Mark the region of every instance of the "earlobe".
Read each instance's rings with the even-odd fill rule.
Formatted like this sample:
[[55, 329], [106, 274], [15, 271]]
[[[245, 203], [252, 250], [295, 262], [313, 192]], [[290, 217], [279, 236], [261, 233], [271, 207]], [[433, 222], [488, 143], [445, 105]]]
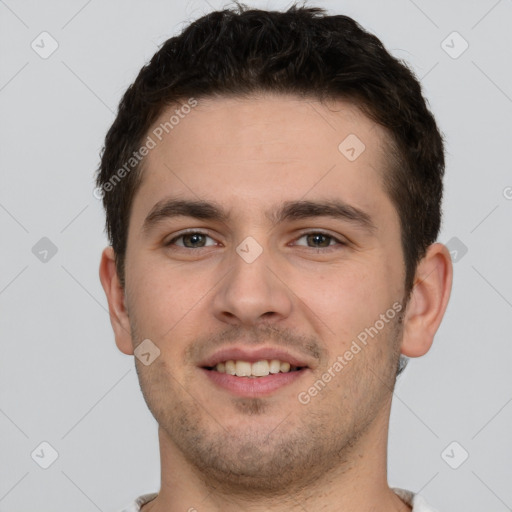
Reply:
[[418, 265], [414, 284], [405, 314], [401, 354], [410, 357], [418, 357], [427, 353], [433, 342], [436, 333], [446, 310], [451, 291], [453, 275], [453, 267], [449, 251], [446, 246], [440, 243], [435, 243], [429, 246], [425, 255]]
[[125, 303], [125, 293], [118, 276], [115, 261], [115, 255], [112, 247], [108, 246], [103, 250], [99, 268], [99, 277], [107, 298], [111, 323], [114, 331], [116, 344], [120, 351], [128, 355], [133, 355], [133, 345], [131, 337], [130, 323]]

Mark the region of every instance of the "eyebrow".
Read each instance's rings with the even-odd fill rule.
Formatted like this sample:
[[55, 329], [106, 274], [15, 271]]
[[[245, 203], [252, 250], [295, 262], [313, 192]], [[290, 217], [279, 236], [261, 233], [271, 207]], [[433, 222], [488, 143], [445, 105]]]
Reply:
[[[339, 200], [318, 200], [314, 201], [299, 200], [295, 201], [286, 201], [280, 206], [264, 213], [273, 226], [285, 221], [306, 219], [318, 217], [329, 217], [349, 222], [373, 235], [378, 228], [369, 214], [358, 208]], [[141, 230], [146, 236], [158, 224], [167, 219], [181, 216], [226, 223], [230, 217], [229, 212], [217, 203], [203, 200], [187, 200], [172, 198], [168, 198], [156, 203], [145, 219]]]

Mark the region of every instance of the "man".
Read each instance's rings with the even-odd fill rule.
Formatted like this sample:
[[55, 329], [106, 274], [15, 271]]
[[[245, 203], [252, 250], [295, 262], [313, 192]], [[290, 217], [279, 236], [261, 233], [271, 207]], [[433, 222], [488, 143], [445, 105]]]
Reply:
[[345, 511], [432, 511], [420, 495], [387, 486], [387, 443], [390, 409], [395, 380], [410, 357], [422, 356], [429, 350], [446, 308], [452, 286], [452, 265], [447, 247], [435, 242], [440, 226], [444, 156], [443, 141], [412, 72], [386, 52], [380, 41], [346, 16], [328, 16], [323, 9], [293, 6], [285, 12], [253, 10], [237, 4], [236, 9], [213, 12], [195, 21], [178, 36], [167, 40], [123, 96], [116, 120], [107, 134], [97, 181], [103, 197], [111, 245], [103, 251], [99, 275], [108, 300], [116, 344], [122, 353], [133, 355], [144, 399], [159, 425], [161, 489], [140, 497], [126, 510], [150, 512], [200, 511]]

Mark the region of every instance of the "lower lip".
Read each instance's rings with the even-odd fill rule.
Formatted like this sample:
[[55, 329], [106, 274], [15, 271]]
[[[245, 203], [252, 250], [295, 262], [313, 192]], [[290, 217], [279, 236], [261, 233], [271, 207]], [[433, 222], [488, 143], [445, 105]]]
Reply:
[[262, 377], [239, 377], [213, 370], [209, 370], [202, 368], [201, 369], [211, 381], [220, 387], [240, 396], [249, 397], [253, 397], [267, 395], [277, 390], [298, 380], [307, 372], [307, 368], [300, 370], [283, 373], [272, 374]]

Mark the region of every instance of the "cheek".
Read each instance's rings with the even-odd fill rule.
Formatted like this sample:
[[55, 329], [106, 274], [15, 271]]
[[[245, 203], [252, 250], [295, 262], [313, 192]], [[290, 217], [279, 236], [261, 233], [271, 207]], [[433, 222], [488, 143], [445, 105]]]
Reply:
[[[301, 285], [304, 290], [303, 295], [307, 303], [333, 320], [334, 324], [344, 323], [348, 320], [353, 319], [348, 323], [353, 323], [359, 316], [363, 317], [378, 306], [379, 300], [376, 291], [382, 287], [378, 280], [378, 273], [371, 269], [372, 265], [352, 264], [340, 268], [330, 268], [325, 274], [316, 276], [307, 280], [308, 286], [304, 289], [304, 284]], [[305, 283], [305, 277], [301, 276], [297, 279]]]
[[166, 339], [179, 331], [186, 322], [187, 316], [197, 309], [201, 308], [206, 294], [212, 287], [207, 280], [199, 276], [187, 277], [188, 271], [183, 267], [174, 269], [163, 266], [148, 269], [148, 264], [138, 267], [134, 265], [130, 269], [134, 278], [126, 283], [130, 287], [131, 307], [136, 318], [136, 323], [144, 336], [158, 340], [164, 338]]
[[288, 321], [295, 324], [307, 332], [314, 331], [317, 337], [329, 354], [329, 360], [344, 352], [343, 348], [350, 338], [354, 329], [354, 325], [359, 325], [363, 321], [360, 317], [364, 314], [364, 308], [360, 307], [368, 293], [364, 288], [369, 280], [359, 272], [354, 272], [354, 265], [347, 264], [335, 266], [317, 263], [317, 268], [287, 270], [283, 278], [287, 285], [284, 292], [288, 294], [294, 305], [294, 311]]
[[295, 276], [293, 289], [301, 299], [304, 306], [303, 314], [312, 321], [319, 322], [313, 317], [320, 319], [321, 337], [330, 345], [329, 350], [334, 358], [344, 353], [361, 332], [373, 325], [392, 305], [396, 299], [393, 295], [391, 283], [383, 267], [374, 262], [373, 264], [353, 264], [330, 270], [324, 274], [306, 278], [304, 274]]

